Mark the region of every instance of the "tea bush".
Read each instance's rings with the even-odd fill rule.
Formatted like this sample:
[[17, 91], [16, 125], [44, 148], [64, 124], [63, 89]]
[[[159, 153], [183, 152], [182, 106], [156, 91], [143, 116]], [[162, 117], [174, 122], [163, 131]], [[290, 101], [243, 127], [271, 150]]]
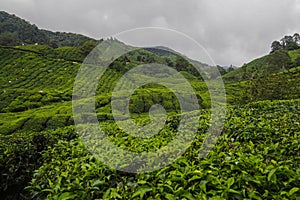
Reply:
[[[173, 163], [159, 170], [149, 173], [129, 174], [109, 169], [90, 155], [79, 140], [72, 140], [71, 143], [62, 141], [57, 144], [43, 155], [45, 162], [35, 173], [28, 189], [32, 198], [41, 199], [168, 199], [295, 199], [300, 197], [300, 151], [299, 100], [293, 101], [272, 101], [259, 102], [243, 106], [229, 108], [227, 117], [222, 134], [217, 143], [206, 158], [199, 157], [199, 153], [209, 122], [209, 113], [203, 112], [200, 121], [201, 125], [195, 140], [187, 151]], [[167, 127], [155, 138], [151, 138], [151, 142], [147, 143], [125, 135], [111, 122], [106, 122], [102, 124], [112, 142], [118, 143], [118, 146], [134, 151], [154, 150], [167, 142], [166, 131], [170, 130], [170, 139], [175, 131], [178, 119], [174, 118], [167, 121]], [[158, 136], [164, 132], [163, 136]]]
[[42, 156], [44, 152], [54, 145], [60, 140], [69, 141], [77, 137], [73, 127], [68, 127], [66, 128], [60, 129], [44, 132], [25, 132], [15, 133], [11, 135], [4, 136], [0, 135], [0, 170], [1, 178], [0, 185], [1, 197], [5, 199], [14, 199], [18, 198], [20, 199], [24, 198], [29, 195], [23, 190], [28, 184], [31, 181], [34, 171], [44, 164], [44, 161]]

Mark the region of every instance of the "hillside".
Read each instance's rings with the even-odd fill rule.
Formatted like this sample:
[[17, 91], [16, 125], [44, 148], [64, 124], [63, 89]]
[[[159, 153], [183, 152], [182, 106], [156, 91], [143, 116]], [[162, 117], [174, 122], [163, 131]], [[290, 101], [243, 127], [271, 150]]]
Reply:
[[96, 42], [96, 40], [79, 34], [60, 32], [52, 32], [47, 30], [43, 30], [39, 29], [36, 25], [33, 25], [23, 19], [0, 10], [0, 45], [9, 46], [13, 46], [25, 44], [34, 44], [36, 43], [46, 45], [53, 47], [72, 46], [78, 47], [84, 43], [91, 40]]
[[227, 97], [228, 103], [235, 104], [243, 104], [263, 100], [290, 99], [295, 99], [300, 98], [300, 72], [299, 74], [300, 66], [300, 48], [295, 50], [278, 50], [262, 57], [256, 59], [238, 68], [227, 73], [222, 76], [226, 86]]
[[249, 80], [233, 81], [226, 83], [227, 102], [231, 104], [245, 104], [251, 102], [259, 101], [264, 100], [292, 99], [296, 99], [300, 98], [300, 66], [296, 67], [278, 73], [268, 74], [258, 78], [252, 78]]
[[239, 68], [234, 70], [227, 74], [223, 76], [223, 79], [229, 81], [233, 81], [250, 79], [264, 76], [269, 75], [275, 73], [282, 72], [292, 68], [300, 66], [300, 36], [297, 32], [293, 36], [289, 35], [285, 35], [280, 41], [276, 41], [272, 42], [271, 46], [271, 50], [269, 54], [260, 58], [254, 60], [246, 64]]
[[243, 65], [243, 66], [232, 71], [224, 75], [223, 78], [225, 81], [229, 81], [244, 80], [248, 78], [246, 73], [253, 74], [253, 75], [258, 74], [258, 75], [266, 73], [266, 74], [282, 72], [291, 68], [295, 67], [300, 66], [300, 62], [296, 59], [300, 57], [300, 49], [296, 50], [289, 50], [291, 51], [281, 50], [277, 51], [265, 56], [256, 59], [248, 63]]
[[[1, 119], [0, 120], [1, 134], [10, 134], [16, 131], [26, 130], [33, 131], [41, 131], [45, 129], [53, 128], [49, 123], [56, 124], [57, 127], [73, 124], [72, 117], [72, 92], [75, 77], [82, 61], [79, 58], [84, 56], [77, 47], [67, 47], [53, 48], [43, 45], [24, 45], [26, 46], [6, 47], [0, 47], [0, 74], [1, 78], [0, 97], [1, 101], [0, 110]], [[196, 92], [201, 107], [205, 107], [209, 106], [209, 98], [205, 84], [195, 72], [191, 66], [185, 69], [181, 67], [187, 63], [178, 63], [178, 55], [172, 55], [160, 56], [146, 49], [139, 49], [119, 58], [112, 63], [101, 79], [96, 92], [96, 106], [99, 120], [112, 119], [110, 108], [110, 97], [112, 90], [120, 77], [127, 71], [135, 66], [145, 63], [155, 62], [172, 66], [180, 71], [186, 78], [190, 80]], [[139, 89], [133, 96], [131, 109], [133, 113], [140, 114], [147, 112], [150, 107], [155, 103], [162, 103], [169, 112], [178, 112], [180, 108], [178, 102], [173, 102], [174, 96], [171, 91], [162, 87], [152, 86], [147, 86]], [[106, 49], [107, 53], [122, 48], [132, 48], [114, 39], [112, 47]], [[149, 100], [145, 101], [142, 97], [144, 95], [149, 96]], [[106, 53], [102, 52], [105, 58]]]

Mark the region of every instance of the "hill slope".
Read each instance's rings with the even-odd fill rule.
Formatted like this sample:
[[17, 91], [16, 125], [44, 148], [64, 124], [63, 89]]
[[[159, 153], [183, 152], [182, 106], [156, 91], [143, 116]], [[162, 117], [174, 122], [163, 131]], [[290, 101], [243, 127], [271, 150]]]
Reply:
[[[0, 108], [1, 118], [0, 120], [1, 134], [10, 134], [22, 130], [40, 131], [45, 129], [54, 128], [48, 123], [57, 124], [56, 127], [73, 124], [71, 111], [73, 86], [77, 72], [81, 64], [82, 60], [74, 61], [73, 58], [79, 58], [84, 56], [77, 47], [61, 47], [56, 49], [43, 45], [24, 45], [26, 46], [8, 47], [0, 47], [0, 87], [0, 97], [1, 103]], [[205, 107], [209, 106], [209, 98], [205, 83], [201, 81], [201, 77], [197, 76], [190, 66], [186, 68], [182, 68], [183, 63], [177, 64], [177, 55], [170, 55], [160, 56], [152, 52], [145, 49], [138, 49], [127, 54], [115, 60], [101, 78], [96, 93], [96, 107], [98, 114], [99, 120], [112, 119], [110, 104], [111, 93], [119, 78], [127, 71], [138, 65], [152, 62], [164, 64], [180, 69], [179, 71], [190, 81], [196, 92], [200, 106]], [[133, 113], [140, 114], [147, 113], [152, 104], [158, 103], [162, 103], [168, 112], [179, 112], [180, 108], [178, 102], [174, 100], [174, 95], [169, 89], [155, 85], [147, 85], [138, 89], [134, 94], [131, 100], [130, 108]], [[103, 52], [104, 57], [110, 52], [120, 50], [120, 48], [130, 49], [132, 48], [114, 39], [112, 46]], [[143, 97], [143, 95], [149, 97], [146, 101]], [[73, 52], [77, 53], [78, 56], [74, 56]]]
[[265, 56], [256, 59], [246, 64], [241, 67], [234, 70], [224, 75], [223, 78], [226, 81], [232, 81], [243, 80], [248, 79], [247, 74], [249, 74], [253, 76], [275, 73], [284, 71], [291, 68], [300, 66], [300, 61], [299, 63], [297, 59], [300, 57], [300, 49], [296, 49], [298, 50], [289, 50], [291, 51], [283, 50], [279, 50]]
[[46, 30], [42, 30], [26, 21], [14, 15], [9, 14], [3, 11], [0, 11], [0, 45], [10, 46], [14, 46], [24, 44], [36, 44], [34, 43], [42, 44], [54, 47], [69, 46], [75, 46], [77, 47], [81, 45], [85, 42], [92, 40], [93, 41], [97, 40], [78, 34], [61, 32], [53, 32]]
[[243, 104], [260, 100], [290, 99], [295, 99], [300, 98], [300, 48], [295, 50], [278, 50], [262, 57], [256, 59], [222, 76], [226, 86], [227, 98], [229, 103], [234, 104]]

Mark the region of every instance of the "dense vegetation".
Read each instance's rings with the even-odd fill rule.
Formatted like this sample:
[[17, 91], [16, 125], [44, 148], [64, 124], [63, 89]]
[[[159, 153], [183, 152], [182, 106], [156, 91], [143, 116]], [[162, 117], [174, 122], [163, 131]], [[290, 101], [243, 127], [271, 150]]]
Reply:
[[32, 25], [28, 22], [14, 15], [11, 15], [3, 11], [0, 11], [0, 45], [7, 46], [13, 46], [25, 44], [36, 44], [34, 43], [40, 44], [47, 45], [55, 48], [63, 46], [73, 46], [77, 47], [88, 41], [92, 41], [96, 42], [96, 40], [79, 34], [60, 32], [53, 32], [46, 30], [40, 30], [36, 25]]
[[[111, 170], [92, 157], [81, 143], [72, 127], [39, 133], [17, 133], [1, 138], [1, 151], [3, 166], [12, 166], [2, 169], [1, 173], [5, 174], [1, 188], [8, 192], [24, 185], [28, 185], [27, 190], [27, 197], [42, 199], [46, 198], [55, 199], [66, 199], [70, 198], [83, 199], [105, 198], [110, 199], [138, 199], [142, 198], [163, 199], [241, 199], [245, 198], [260, 199], [292, 199], [299, 195], [300, 174], [299, 167], [299, 101], [265, 101], [238, 107], [230, 107], [222, 136], [207, 158], [203, 159], [199, 158], [199, 153], [209, 115], [204, 113], [204, 117], [200, 120], [201, 128], [198, 132], [197, 138], [187, 152], [174, 163], [158, 171], [152, 173], [131, 175]], [[154, 148], [152, 143], [148, 143], [148, 147], [127, 141], [122, 139], [121, 130], [110, 122], [105, 122], [105, 129], [115, 142], [120, 142], [129, 149], [136, 151], [136, 148]], [[170, 134], [172, 119], [163, 131]], [[33, 175], [31, 170], [38, 169]], [[165, 137], [159, 139], [165, 140]]]
[[[296, 199], [300, 197], [300, 110], [300, 50], [288, 43], [266, 56], [259, 58], [236, 69], [232, 67], [226, 70], [217, 66], [225, 83], [228, 105], [224, 128], [218, 141], [206, 158], [200, 158], [199, 153], [210, 122], [210, 97], [204, 80], [186, 58], [165, 47], [137, 49], [111, 38], [113, 45], [106, 51], [117, 52], [121, 49], [132, 49], [129, 53], [118, 58], [107, 58], [112, 62], [101, 78], [97, 87], [95, 103], [97, 116], [108, 138], [117, 145], [133, 152], [154, 151], [167, 144], [178, 130], [180, 107], [175, 95], [167, 88], [154, 84], [149, 84], [137, 89], [131, 98], [129, 108], [136, 123], [145, 125], [149, 122], [148, 110], [151, 106], [158, 103], [163, 105], [169, 115], [164, 127], [158, 134], [148, 140], [134, 137], [120, 129], [113, 120], [110, 103], [112, 91], [118, 81], [128, 70], [145, 63], [158, 63], [170, 66], [180, 72], [189, 82], [195, 91], [200, 108], [201, 115], [197, 135], [190, 148], [172, 164], [154, 172], [131, 174], [108, 168], [105, 164], [99, 162], [84, 146], [74, 126], [72, 110], [72, 91], [77, 72], [86, 55], [95, 47], [97, 41], [75, 34], [57, 33], [41, 30], [25, 21], [4, 12], [0, 12], [0, 97], [0, 195], [2, 199], [192, 199]], [[210, 66], [195, 61], [191, 61], [195, 66], [209, 70]], [[207, 79], [212, 81], [216, 78], [216, 74], [205, 74]]]
[[280, 41], [276, 41], [272, 42], [271, 47], [271, 53], [282, 49], [287, 50], [293, 50], [300, 49], [300, 35], [297, 33], [296, 32], [293, 36], [287, 35], [283, 37]]

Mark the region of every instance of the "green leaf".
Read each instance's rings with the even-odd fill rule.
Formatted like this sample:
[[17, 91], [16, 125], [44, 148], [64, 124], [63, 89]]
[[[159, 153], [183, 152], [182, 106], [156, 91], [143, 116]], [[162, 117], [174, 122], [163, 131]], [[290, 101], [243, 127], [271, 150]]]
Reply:
[[233, 185], [234, 181], [235, 181], [233, 177], [232, 177], [228, 179], [227, 182], [227, 187], [229, 188]]
[[207, 181], [203, 180], [200, 182], [200, 186], [201, 190], [205, 192], [206, 194], [206, 184], [209, 182]]
[[190, 200], [196, 200], [190, 192], [185, 191], [185, 193], [184, 191], [181, 195], [181, 197], [184, 197]]
[[277, 169], [274, 169], [269, 172], [267, 180], [270, 181], [271, 181], [272, 178]]
[[188, 180], [188, 182], [190, 182], [196, 180], [202, 179], [202, 177], [195, 175], [193, 177]]
[[231, 189], [229, 189], [229, 192], [232, 193], [237, 194], [241, 194], [241, 192]]
[[214, 196], [214, 197], [209, 198], [209, 200], [226, 200], [222, 197], [218, 196]]
[[168, 193], [166, 195], [165, 193], [165, 198], [168, 200], [174, 200], [177, 198], [173, 195]]
[[48, 192], [53, 193], [54, 192], [53, 189], [43, 189], [42, 192]]
[[292, 196], [295, 192], [299, 191], [299, 188], [295, 187], [293, 187], [289, 192], [289, 196]]
[[152, 191], [152, 190], [153, 189], [148, 186], [143, 186], [139, 187], [137, 191], [133, 194], [132, 198], [139, 196], [141, 197], [139, 198], [144, 198], [142, 197], [146, 194], [145, 193]]
[[93, 187], [99, 187], [99, 186], [104, 184], [106, 182], [102, 180], [97, 179], [99, 180], [97, 180], [90, 186]]
[[122, 196], [118, 194], [115, 188], [111, 188], [109, 189], [104, 193], [103, 198], [104, 199], [115, 199], [120, 198], [121, 200]]
[[74, 199], [77, 195], [73, 193], [69, 192], [64, 192], [66, 193], [61, 194], [58, 199], [61, 200], [63, 200]]
[[147, 183], [147, 181], [143, 180], [138, 180], [138, 182], [137, 183], [141, 185], [143, 185]]

